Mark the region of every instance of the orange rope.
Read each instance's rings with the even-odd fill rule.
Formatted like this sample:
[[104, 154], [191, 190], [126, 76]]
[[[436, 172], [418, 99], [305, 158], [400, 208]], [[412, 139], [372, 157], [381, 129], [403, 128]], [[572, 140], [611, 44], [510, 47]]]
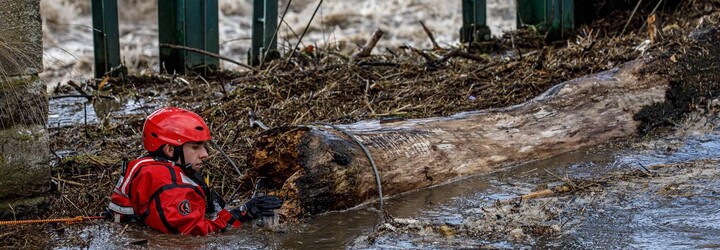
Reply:
[[70, 218], [45, 219], [31, 220], [24, 220], [4, 221], [0, 221], [0, 225], [12, 225], [33, 224], [50, 223], [63, 222], [67, 224], [79, 223], [80, 222], [99, 219], [103, 219], [105, 216], [86, 216], [88, 217], [80, 216], [76, 216], [78, 217]]

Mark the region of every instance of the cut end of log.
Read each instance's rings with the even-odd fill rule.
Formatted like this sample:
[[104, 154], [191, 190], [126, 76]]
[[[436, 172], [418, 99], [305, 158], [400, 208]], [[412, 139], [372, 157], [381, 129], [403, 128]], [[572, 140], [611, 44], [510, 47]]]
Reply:
[[340, 132], [322, 127], [312, 128], [305, 127], [295, 128], [284, 127], [270, 130], [262, 134], [255, 143], [249, 162], [252, 167], [245, 175], [246, 190], [251, 190], [255, 180], [264, 178], [264, 188], [271, 194], [279, 196], [284, 200], [284, 204], [277, 212], [283, 222], [291, 222], [296, 221], [305, 215], [319, 214], [329, 211], [351, 208], [363, 202], [376, 191], [367, 157], [357, 145], [343, 137]]
[[297, 215], [303, 212], [297, 198], [298, 189], [294, 182], [303, 173], [302, 168], [297, 160], [298, 154], [296, 149], [303, 135], [308, 129], [306, 128], [297, 128], [281, 127], [269, 130], [262, 134], [257, 140], [249, 158], [250, 166], [254, 166], [244, 175], [245, 190], [252, 190], [256, 182], [262, 180], [263, 184], [262, 188], [268, 190], [270, 194], [279, 196], [285, 201], [282, 208], [277, 211], [282, 221], [294, 221]]

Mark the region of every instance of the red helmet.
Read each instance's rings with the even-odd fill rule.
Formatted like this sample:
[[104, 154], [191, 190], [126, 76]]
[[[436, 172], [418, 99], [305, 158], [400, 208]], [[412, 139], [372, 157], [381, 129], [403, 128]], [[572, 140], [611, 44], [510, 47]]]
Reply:
[[149, 152], [153, 152], [159, 149], [164, 144], [169, 144], [173, 146], [180, 146], [187, 142], [199, 142], [206, 141], [211, 139], [210, 130], [202, 118], [195, 113], [181, 108], [167, 107], [158, 110], [149, 115], [144, 124], [142, 136], [144, 146]]

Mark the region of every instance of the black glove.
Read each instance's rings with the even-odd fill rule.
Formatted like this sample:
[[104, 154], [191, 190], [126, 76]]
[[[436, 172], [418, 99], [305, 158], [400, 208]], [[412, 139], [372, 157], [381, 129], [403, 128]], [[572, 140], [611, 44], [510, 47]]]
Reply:
[[282, 201], [279, 197], [271, 195], [265, 195], [252, 198], [243, 205], [230, 211], [233, 216], [237, 219], [241, 221], [249, 221], [260, 217], [261, 216], [274, 216], [274, 210], [280, 208], [282, 204]]

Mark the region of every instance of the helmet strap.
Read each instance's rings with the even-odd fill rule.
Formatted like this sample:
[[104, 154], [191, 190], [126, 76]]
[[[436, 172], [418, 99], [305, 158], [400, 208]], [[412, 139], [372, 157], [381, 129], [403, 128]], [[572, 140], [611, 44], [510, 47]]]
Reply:
[[180, 165], [179, 165], [184, 173], [188, 176], [192, 176], [194, 175], [196, 171], [192, 168], [192, 164], [187, 164], [185, 160], [184, 153], [182, 146], [175, 146], [173, 152], [173, 157], [172, 161], [176, 162], [179, 160]]
[[175, 146], [173, 150], [173, 155], [171, 160], [175, 162], [177, 162], [179, 159], [180, 161], [180, 166], [184, 167], [186, 163], [185, 162], [184, 154], [182, 146]]

